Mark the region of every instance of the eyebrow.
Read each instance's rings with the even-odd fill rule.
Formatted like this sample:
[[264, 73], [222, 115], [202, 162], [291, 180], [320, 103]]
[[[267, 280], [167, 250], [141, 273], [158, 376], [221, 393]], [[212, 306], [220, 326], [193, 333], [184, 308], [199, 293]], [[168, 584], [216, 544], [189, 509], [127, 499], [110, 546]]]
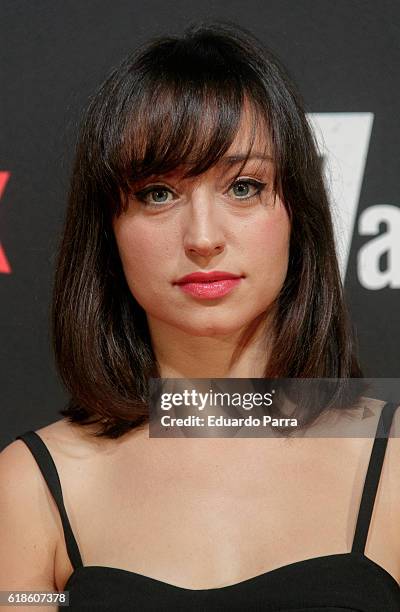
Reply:
[[273, 162], [273, 158], [271, 156], [260, 153], [254, 153], [247, 158], [247, 154], [238, 154], [227, 156], [222, 157], [220, 161], [226, 165], [237, 163], [242, 161], [254, 159], [260, 159]]

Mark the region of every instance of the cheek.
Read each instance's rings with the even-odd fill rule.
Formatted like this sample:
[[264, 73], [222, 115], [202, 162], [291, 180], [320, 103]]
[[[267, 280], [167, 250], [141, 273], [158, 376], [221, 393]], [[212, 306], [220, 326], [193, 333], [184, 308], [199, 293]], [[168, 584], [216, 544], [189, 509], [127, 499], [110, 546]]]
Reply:
[[162, 265], [159, 263], [165, 261], [173, 249], [171, 237], [165, 231], [157, 230], [157, 228], [127, 220], [126, 223], [115, 225], [114, 230], [118, 248], [124, 272], [129, 286], [135, 294], [139, 293], [148, 292], [152, 288], [156, 293], [159, 286], [158, 274], [162, 272]]
[[249, 274], [254, 275], [263, 280], [267, 279], [278, 282], [282, 282], [286, 276], [288, 262], [290, 238], [290, 222], [286, 211], [282, 205], [278, 210], [264, 218], [260, 219], [258, 223], [252, 223], [244, 234], [245, 236], [245, 246], [248, 256], [247, 260], [250, 265]]

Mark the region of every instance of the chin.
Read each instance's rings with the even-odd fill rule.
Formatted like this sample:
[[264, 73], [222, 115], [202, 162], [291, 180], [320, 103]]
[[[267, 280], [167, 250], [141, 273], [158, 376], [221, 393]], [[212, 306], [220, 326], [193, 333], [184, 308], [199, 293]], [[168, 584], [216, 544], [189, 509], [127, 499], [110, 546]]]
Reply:
[[198, 337], [213, 337], [231, 335], [240, 332], [250, 321], [245, 320], [245, 321], [236, 319], [231, 321], [227, 320], [218, 321], [216, 320], [213, 321], [211, 316], [208, 321], [185, 321], [183, 316], [179, 321], [171, 322], [170, 323], [184, 332], [190, 335]]

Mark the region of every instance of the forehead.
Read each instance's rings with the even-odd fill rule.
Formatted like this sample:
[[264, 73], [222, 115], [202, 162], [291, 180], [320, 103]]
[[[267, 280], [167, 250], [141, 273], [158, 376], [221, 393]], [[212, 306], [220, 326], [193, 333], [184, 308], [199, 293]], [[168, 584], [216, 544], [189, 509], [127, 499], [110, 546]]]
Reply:
[[[134, 157], [131, 167], [143, 167], [143, 171], [134, 173], [129, 182], [130, 186], [161, 177], [194, 180], [205, 173], [224, 172], [232, 168], [238, 176], [249, 162], [253, 168], [256, 162], [263, 165], [269, 162], [274, 162], [274, 157], [268, 124], [265, 114], [257, 105], [254, 100], [244, 97], [235, 122], [233, 116], [227, 115], [227, 126], [225, 121], [226, 117], [223, 108], [215, 110], [206, 106], [202, 115], [200, 108], [196, 117], [192, 116], [190, 123], [173, 121], [172, 127], [168, 130], [168, 122], [161, 122], [161, 128], [166, 130], [166, 134], [160, 133], [159, 138], [154, 139], [154, 130], [147, 130], [144, 140], [145, 152]], [[155, 125], [160, 127], [160, 116]]]
[[240, 120], [233, 141], [224, 154], [209, 171], [212, 172], [219, 169], [226, 170], [232, 168], [238, 176], [249, 163], [252, 169], [262, 169], [274, 165], [274, 156], [271, 139], [267, 123], [263, 116], [248, 104], [245, 103], [242, 110]]
[[[238, 169], [248, 163], [261, 165], [270, 164], [274, 164], [274, 153], [269, 129], [265, 118], [250, 103], [245, 102], [242, 109], [240, 118], [234, 138], [232, 142], [224, 154], [209, 168], [208, 172], [213, 172], [214, 170], [234, 167]], [[178, 175], [181, 169], [177, 169]]]
[[241, 153], [258, 154], [273, 157], [272, 144], [269, 129], [266, 121], [256, 109], [245, 100], [237, 130], [233, 141], [227, 151], [225, 155], [230, 156], [236, 153]]

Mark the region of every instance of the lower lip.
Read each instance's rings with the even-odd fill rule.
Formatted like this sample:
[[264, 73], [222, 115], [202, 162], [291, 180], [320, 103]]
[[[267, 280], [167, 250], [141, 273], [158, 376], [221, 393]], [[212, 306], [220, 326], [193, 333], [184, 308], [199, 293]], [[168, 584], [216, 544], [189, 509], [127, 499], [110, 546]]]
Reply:
[[226, 279], [210, 282], [192, 282], [180, 284], [178, 285], [181, 290], [194, 296], [203, 299], [209, 299], [221, 297], [227, 294], [239, 284], [242, 279], [240, 278], [234, 278], [232, 279]]

